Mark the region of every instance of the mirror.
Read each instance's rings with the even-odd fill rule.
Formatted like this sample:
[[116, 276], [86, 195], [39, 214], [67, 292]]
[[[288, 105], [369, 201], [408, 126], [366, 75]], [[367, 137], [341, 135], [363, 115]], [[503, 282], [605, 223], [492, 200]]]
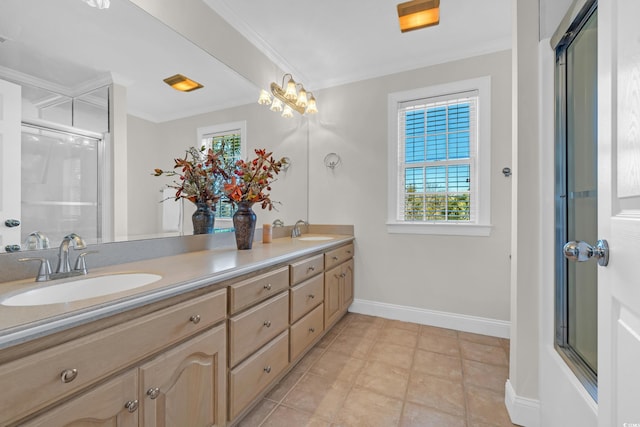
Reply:
[[[47, 107], [38, 111], [38, 119], [54, 120], [68, 126], [94, 127], [86, 130], [101, 132], [107, 129], [65, 121], [58, 113], [64, 110], [81, 111], [83, 96], [90, 95], [92, 105], [106, 107], [106, 91], [99, 90], [113, 83], [119, 88], [114, 91], [126, 107], [127, 130], [122, 134], [109, 136], [115, 144], [124, 139], [127, 160], [124, 166], [114, 157], [115, 199], [121, 196], [117, 182], [119, 177], [144, 180], [144, 197], [137, 197], [130, 185], [125, 195], [139, 211], [145, 198], [143, 209], [158, 213], [162, 182], [150, 174], [154, 167], [171, 168], [173, 158], [181, 156], [188, 145], [196, 145], [197, 127], [237, 120], [222, 114], [203, 118], [203, 114], [241, 105], [252, 111], [258, 91], [255, 85], [127, 0], [111, 0], [110, 9], [100, 10], [89, 6], [81, 0], [3, 0], [0, 22], [0, 79], [29, 85], [22, 91], [27, 104]], [[162, 79], [178, 73], [183, 74], [204, 85], [203, 89], [187, 93], [176, 91], [165, 84]], [[290, 150], [287, 140], [297, 133], [304, 134], [299, 123], [286, 125], [274, 123], [275, 129], [265, 133], [276, 132], [279, 144]], [[130, 230], [145, 220], [129, 221], [129, 230], [122, 233], [115, 230], [116, 240], [154, 237], [153, 231]], [[287, 208], [293, 212], [292, 220], [306, 217], [307, 196], [287, 199]], [[308, 140], [299, 145], [294, 153], [277, 149], [276, 153], [304, 161]], [[107, 213], [114, 216], [116, 224], [122, 212], [116, 207]], [[252, 147], [276, 143], [271, 140], [251, 142]], [[266, 120], [258, 121], [260, 126], [270, 126], [274, 119], [270, 115]], [[292, 194], [306, 194], [303, 183], [301, 188], [286, 192]], [[264, 222], [278, 215], [265, 216]], [[292, 180], [298, 183], [306, 182], [306, 175], [304, 180]]]

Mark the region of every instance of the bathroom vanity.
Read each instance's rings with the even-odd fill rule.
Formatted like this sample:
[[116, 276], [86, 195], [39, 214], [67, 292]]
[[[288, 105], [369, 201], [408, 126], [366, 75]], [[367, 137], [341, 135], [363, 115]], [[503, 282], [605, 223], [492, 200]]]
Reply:
[[[99, 425], [140, 426], [184, 425], [195, 426], [222, 426], [235, 424], [263, 397], [346, 312], [353, 299], [353, 235], [335, 235], [277, 238], [270, 244], [256, 244], [251, 251], [240, 251], [230, 248], [195, 252], [97, 269], [92, 276], [131, 272], [146, 272], [163, 276], [157, 282], [128, 291], [69, 303], [16, 307], [0, 306], [0, 425], [71, 425], [89, 420], [99, 420]], [[0, 301], [15, 292], [47, 285], [21, 281], [17, 283], [1, 284]]]

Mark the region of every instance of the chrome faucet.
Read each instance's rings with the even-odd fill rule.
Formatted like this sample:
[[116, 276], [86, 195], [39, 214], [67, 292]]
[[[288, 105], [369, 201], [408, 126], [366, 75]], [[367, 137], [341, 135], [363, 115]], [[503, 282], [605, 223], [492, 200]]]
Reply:
[[59, 247], [58, 262], [56, 273], [71, 273], [71, 268], [69, 260], [69, 247], [71, 244], [74, 249], [83, 249], [87, 247], [83, 239], [78, 235], [74, 233], [70, 233], [70, 234], [64, 237]]
[[291, 237], [294, 238], [298, 237], [301, 235], [301, 231], [300, 230], [299, 225], [308, 225], [308, 223], [306, 221], [302, 220], [298, 220], [295, 224], [292, 230]]
[[48, 249], [49, 247], [49, 240], [47, 236], [43, 233], [39, 231], [34, 231], [29, 234], [25, 240], [25, 249], [33, 250]]

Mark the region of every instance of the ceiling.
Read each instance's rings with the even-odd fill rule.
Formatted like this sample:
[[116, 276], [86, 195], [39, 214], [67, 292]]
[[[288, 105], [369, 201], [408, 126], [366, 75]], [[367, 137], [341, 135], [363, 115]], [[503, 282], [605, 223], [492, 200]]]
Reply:
[[501, 50], [511, 49], [511, 0], [440, 0], [440, 25], [404, 33], [400, 33], [396, 8], [399, 0], [287, 0], [256, 1], [252, 0], [202, 0], [207, 4], [283, 69], [290, 72], [310, 90], [323, 88]]
[[[10, 80], [27, 76], [35, 85], [74, 96], [101, 81], [113, 80], [126, 87], [129, 113], [156, 122], [160, 122], [256, 101], [257, 87], [126, 0], [111, 0], [111, 8], [102, 10], [90, 7], [80, 0], [2, 0], [0, 7], [0, 77]], [[286, 0], [202, 0], [256, 46], [281, 69], [289, 72], [310, 91], [346, 83], [510, 48], [511, 42], [511, 0], [441, 0], [440, 25], [402, 34], [399, 30], [396, 10], [397, 0], [298, 0], [294, 3]], [[162, 78], [181, 73], [203, 84], [204, 89], [188, 93], [177, 92], [163, 83]]]

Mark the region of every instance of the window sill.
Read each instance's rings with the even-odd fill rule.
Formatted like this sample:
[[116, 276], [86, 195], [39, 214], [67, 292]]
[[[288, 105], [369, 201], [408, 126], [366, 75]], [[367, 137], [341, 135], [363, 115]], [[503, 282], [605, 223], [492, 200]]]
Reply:
[[449, 224], [427, 223], [387, 223], [387, 232], [391, 234], [413, 234], [436, 235], [469, 236], [473, 236], [486, 237], [490, 236], [492, 225], [464, 224]]

